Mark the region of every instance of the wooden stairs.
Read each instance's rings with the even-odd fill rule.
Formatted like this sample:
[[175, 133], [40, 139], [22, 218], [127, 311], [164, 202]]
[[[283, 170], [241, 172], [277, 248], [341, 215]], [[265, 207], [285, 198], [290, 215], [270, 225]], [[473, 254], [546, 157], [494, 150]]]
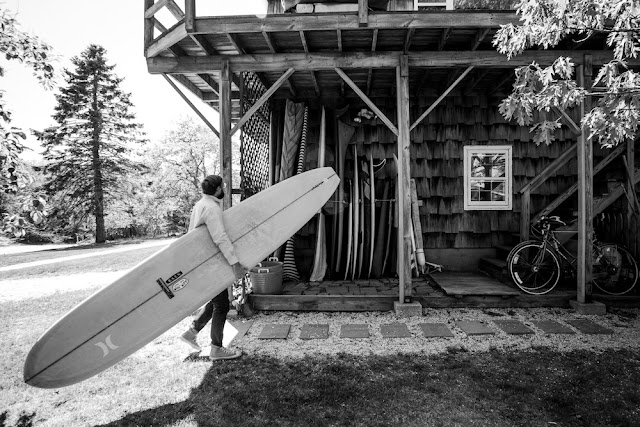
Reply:
[[[521, 235], [516, 233], [514, 236], [514, 245], [496, 246], [495, 258], [482, 258], [479, 263], [480, 270], [504, 283], [512, 284], [507, 269], [506, 259], [513, 246], [521, 240]], [[626, 181], [616, 183], [609, 189], [608, 193], [593, 197], [593, 214], [594, 216], [602, 212], [620, 197], [625, 197], [625, 189]], [[576, 182], [550, 204], [535, 215], [534, 215], [529, 224], [537, 222], [542, 216], [549, 215], [557, 211], [561, 204], [571, 197], [578, 190], [578, 183]], [[593, 173], [594, 175], [602, 170], [626, 150], [626, 144], [621, 144], [599, 163], [594, 166]], [[558, 229], [559, 233], [558, 238], [562, 243], [565, 243], [577, 234], [577, 224], [574, 223]], [[640, 164], [636, 158], [635, 164], [636, 166], [633, 172], [633, 184], [636, 185], [640, 180]]]

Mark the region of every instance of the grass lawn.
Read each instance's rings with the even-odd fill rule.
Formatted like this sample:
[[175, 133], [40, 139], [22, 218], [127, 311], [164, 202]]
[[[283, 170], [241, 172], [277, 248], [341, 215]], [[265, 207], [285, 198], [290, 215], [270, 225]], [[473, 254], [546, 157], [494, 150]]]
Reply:
[[[0, 427], [37, 425], [58, 426], [134, 425], [153, 426], [383, 426], [640, 426], [640, 352], [624, 350], [556, 352], [546, 347], [531, 351], [471, 353], [455, 351], [436, 356], [399, 355], [358, 357], [344, 354], [287, 360], [249, 354], [236, 361], [214, 364], [201, 357], [194, 357], [175, 337], [188, 325], [186, 320], [119, 364], [96, 376], [73, 386], [51, 390], [32, 388], [22, 382], [22, 368], [25, 356], [40, 334], [62, 315], [93, 291], [83, 290], [0, 304]], [[117, 257], [98, 257], [102, 266], [118, 266], [123, 262], [139, 262], [146, 254], [135, 251], [123, 254], [127, 260]]]

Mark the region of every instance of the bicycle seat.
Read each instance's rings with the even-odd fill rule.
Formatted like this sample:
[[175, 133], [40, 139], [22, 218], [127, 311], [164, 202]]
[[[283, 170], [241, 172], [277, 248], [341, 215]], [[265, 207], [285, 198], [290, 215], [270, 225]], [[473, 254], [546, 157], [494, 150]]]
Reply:
[[561, 220], [559, 216], [542, 216], [539, 221], [539, 225], [543, 227], [548, 225], [549, 229], [553, 230], [561, 227], [566, 225], [566, 223], [565, 222]]

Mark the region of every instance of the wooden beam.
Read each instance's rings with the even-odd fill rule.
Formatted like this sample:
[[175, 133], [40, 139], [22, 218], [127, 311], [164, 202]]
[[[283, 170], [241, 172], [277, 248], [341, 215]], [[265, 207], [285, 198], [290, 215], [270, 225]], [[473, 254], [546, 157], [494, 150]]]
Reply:
[[158, 20], [154, 17], [152, 19], [153, 25], [161, 34], [167, 31], [167, 28]]
[[146, 53], [146, 57], [149, 58], [155, 57], [157, 55], [161, 52], [172, 47], [187, 36], [187, 34], [184, 22], [179, 23], [173, 28], [166, 33], [162, 35], [157, 39], [147, 48]]
[[358, 23], [360, 27], [366, 27], [368, 24], [368, 17], [369, 13], [368, 8], [368, 0], [358, 0]]
[[480, 71], [479, 71], [474, 79], [464, 87], [464, 94], [465, 96], [470, 94], [473, 89], [484, 79], [491, 70], [491, 69], [487, 68]]
[[146, 54], [146, 50], [152, 43], [154, 38], [154, 34], [153, 15], [147, 17], [147, 13], [154, 5], [154, 0], [144, 0], [144, 47], [143, 45], [144, 52], [142, 53]]
[[203, 35], [197, 34], [190, 34], [190, 36], [195, 43], [208, 55], [211, 56], [217, 55], [218, 53], [211, 45], [206, 39]]
[[577, 136], [579, 136], [582, 134], [582, 130], [564, 110], [558, 107], [552, 107], [552, 109], [562, 117], [566, 124], [570, 127], [572, 132]]
[[[312, 79], [316, 96], [320, 96], [321, 91], [314, 71], [313, 70], [309, 71], [309, 72]], [[304, 31], [299, 31], [299, 33], [302, 45], [305, 52], [305, 53], [309, 53], [309, 50], [308, 45]]]
[[342, 52], [343, 51], [342, 42], [342, 33], [340, 29], [339, 29], [336, 31], [337, 35], [337, 46], [338, 52]]
[[407, 56], [401, 56], [400, 65], [396, 68], [397, 98], [398, 142], [397, 150], [398, 156], [398, 219], [398, 247], [399, 283], [400, 303], [404, 303], [407, 297], [411, 297], [412, 290], [411, 269], [410, 262], [412, 246], [412, 239], [410, 183], [410, 131], [409, 127], [410, 121], [409, 68]]
[[176, 20], [180, 21], [181, 20], [185, 17], [183, 12], [181, 8], [176, 4], [174, 0], [168, 0], [166, 6], [170, 13], [174, 16]]
[[341, 77], [354, 91], [385, 124], [395, 135], [398, 135], [398, 130], [396, 127], [376, 105], [367, 97], [347, 75], [339, 68], [335, 68], [336, 71]]
[[[355, 13], [332, 14], [293, 14], [269, 15], [263, 18], [243, 16], [202, 17], [196, 19], [195, 27], [196, 32], [211, 34], [246, 33], [297, 31], [331, 31], [339, 29], [343, 30], [360, 28], [360, 16]], [[375, 29], [422, 28], [498, 28], [502, 25], [510, 24], [519, 25], [519, 17], [513, 12], [494, 11], [490, 13], [470, 11], [470, 12], [425, 14], [421, 12], [391, 13], [387, 12], [369, 12], [367, 28]]]
[[220, 91], [219, 85], [218, 84], [210, 75], [201, 73], [197, 76], [206, 84], [207, 84], [216, 95], [219, 95]]
[[[229, 189], [233, 188], [232, 183], [232, 164], [231, 137], [230, 133], [231, 127], [232, 106], [231, 97], [231, 69], [228, 62], [225, 62], [221, 71], [220, 98], [219, 108], [220, 118], [220, 164], [222, 171], [221, 176]], [[223, 206], [225, 209], [231, 207], [231, 191], [226, 191], [223, 200]]]
[[438, 45], [438, 51], [442, 51], [450, 35], [452, 30], [450, 26], [447, 28], [443, 29]]
[[415, 32], [415, 28], [409, 28], [406, 35], [403, 49], [403, 53], [407, 53], [410, 49], [410, 48], [412, 41], [413, 36]]
[[164, 7], [166, 6], [169, 1], [170, 0], [159, 0], [155, 3], [151, 0], [151, 5], [147, 7], [147, 3], [146, 0], [145, 1], [145, 9], [144, 18], [147, 19], [153, 18], [155, 14]]
[[230, 136], [232, 136], [245, 124], [251, 117], [275, 92], [295, 71], [291, 67], [261, 96], [259, 100], [255, 102], [253, 106], [246, 112], [240, 120], [233, 128], [230, 133]]
[[[221, 69], [223, 60], [228, 60], [235, 72], [251, 71], [256, 72], [274, 72], [293, 68], [297, 71], [328, 70], [335, 68], [393, 68], [398, 63], [401, 52], [318, 52], [314, 53], [285, 53], [213, 56], [195, 56], [180, 58], [148, 57], [147, 64], [150, 73], [195, 73], [208, 72]], [[541, 65], [550, 65], [560, 56], [571, 56], [576, 52], [564, 51], [528, 51], [507, 61], [505, 56], [493, 51], [473, 51], [408, 52], [409, 67], [469, 67], [467, 66], [502, 68], [512, 69], [518, 66], [527, 65], [534, 61]], [[593, 51], [593, 66], [601, 65], [613, 59], [613, 52]], [[158, 53], [186, 35], [183, 24], [182, 33], [172, 35], [173, 40], [151, 53]], [[640, 65], [640, 59], [628, 61], [629, 66]], [[573, 56], [574, 62], [578, 65], [582, 62], [582, 58]]]
[[212, 131], [219, 139], [220, 134], [218, 131], [199, 110], [184, 94], [170, 78], [166, 74], [162, 74], [164, 78], [181, 97], [203, 121]]
[[410, 130], [413, 130], [429, 113], [435, 109], [438, 104], [443, 100], [474, 67], [470, 65], [448, 88], [416, 121], [411, 125]]
[[[380, 30], [376, 29], [373, 32], [372, 37], [371, 52], [375, 52], [377, 47], [378, 31]], [[366, 91], [366, 95], [369, 96], [370, 94], [371, 84], [372, 78], [373, 68], [369, 68], [368, 73]]]
[[[577, 149], [578, 177], [578, 242], [576, 266], [577, 270], [577, 300], [581, 303], [590, 302], [591, 295], [592, 265], [591, 251], [593, 239], [593, 159], [592, 139], [588, 137], [588, 128], [584, 127], [581, 134], [578, 138]], [[591, 86], [590, 82], [592, 70], [580, 65], [577, 73], [578, 85], [584, 87]], [[585, 114], [585, 106], [584, 101], [580, 106], [580, 117], [583, 118]]]
[[485, 28], [483, 29], [479, 29], [476, 33], [474, 40], [471, 45], [470, 50], [475, 51], [479, 46], [489, 32], [490, 30], [489, 28]]
[[196, 4], [195, 0], [185, 0], [185, 27], [188, 33], [194, 30], [195, 26], [196, 8]]

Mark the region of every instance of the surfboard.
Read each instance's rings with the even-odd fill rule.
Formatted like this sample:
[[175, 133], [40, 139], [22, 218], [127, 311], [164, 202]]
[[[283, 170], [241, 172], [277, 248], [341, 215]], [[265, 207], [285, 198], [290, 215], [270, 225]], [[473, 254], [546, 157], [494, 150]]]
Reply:
[[373, 158], [370, 152], [368, 157], [369, 161], [370, 192], [370, 236], [369, 259], [369, 266], [367, 274], [368, 279], [371, 275], [373, 263], [374, 250], [376, 237], [376, 195], [375, 184], [374, 167]]
[[424, 272], [426, 262], [424, 254], [422, 233], [422, 229], [419, 211], [419, 207], [417, 197], [417, 191], [415, 179], [410, 179], [411, 201], [411, 205], [413, 228], [415, 239], [415, 254], [418, 272]]
[[383, 263], [385, 251], [385, 247], [386, 225], [388, 221], [389, 193], [389, 189], [390, 185], [388, 180], [385, 180], [384, 186], [382, 194], [382, 198], [380, 210], [380, 214], [378, 220], [377, 231], [375, 243], [375, 248], [373, 258], [373, 276], [377, 278], [381, 277], [383, 273]]
[[338, 175], [340, 182], [335, 198], [336, 204], [337, 216], [334, 216], [337, 227], [337, 236], [334, 241], [335, 255], [335, 273], [340, 270], [342, 263], [342, 254], [344, 235], [344, 212], [345, 208], [344, 185], [344, 169], [347, 147], [352, 138], [356, 129], [338, 120], [338, 146], [336, 150], [336, 155], [338, 166]]
[[[198, 227], [136, 266], [114, 282], [95, 293], [66, 314], [45, 332], [33, 346], [27, 356], [24, 367], [24, 381], [33, 386], [45, 388], [68, 386], [93, 376], [124, 359], [169, 329], [233, 283], [235, 278], [232, 268], [212, 240], [206, 227]], [[253, 266], [264, 259], [314, 216], [335, 191], [339, 180], [333, 169], [328, 167], [313, 170], [293, 177], [260, 192], [224, 212], [223, 218], [228, 236], [233, 243], [240, 262], [246, 266]]]
[[360, 221], [359, 207], [360, 203], [360, 183], [358, 170], [357, 149], [357, 145], [354, 144], [353, 149], [354, 190], [353, 195], [353, 239], [352, 237], [353, 247], [352, 251], [353, 257], [351, 276], [352, 280], [354, 280], [357, 268], [359, 243]]
[[356, 275], [357, 278], [361, 278], [362, 268], [365, 262], [364, 257], [365, 253], [366, 239], [367, 228], [365, 210], [366, 205], [365, 198], [365, 181], [366, 177], [365, 172], [368, 173], [365, 168], [360, 174], [360, 197], [358, 209], [360, 217], [359, 219], [360, 229], [358, 235], [359, 242], [358, 249], [358, 263]]
[[[327, 267], [326, 256], [325, 217], [321, 210], [317, 216], [316, 243], [313, 269], [309, 280], [313, 282], [322, 281], [325, 275]], [[322, 107], [321, 115], [320, 130], [318, 146], [318, 168], [324, 167], [325, 157], [326, 127], [325, 109]]]
[[353, 230], [353, 215], [352, 204], [353, 194], [353, 183], [351, 180], [349, 184], [348, 205], [348, 219], [347, 234], [348, 238], [347, 247], [347, 251], [344, 280], [346, 280], [348, 276], [350, 270], [351, 254], [352, 244]]

